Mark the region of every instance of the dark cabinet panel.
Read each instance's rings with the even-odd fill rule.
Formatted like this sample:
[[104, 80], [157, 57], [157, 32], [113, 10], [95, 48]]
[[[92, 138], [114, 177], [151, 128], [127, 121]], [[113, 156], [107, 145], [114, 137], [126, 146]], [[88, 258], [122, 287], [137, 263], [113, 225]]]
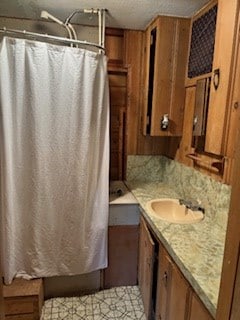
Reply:
[[137, 275], [138, 253], [138, 249], [139, 225], [121, 225], [119, 226], [109, 226], [108, 235], [108, 267], [104, 271], [104, 288], [110, 288], [116, 286], [137, 285]]

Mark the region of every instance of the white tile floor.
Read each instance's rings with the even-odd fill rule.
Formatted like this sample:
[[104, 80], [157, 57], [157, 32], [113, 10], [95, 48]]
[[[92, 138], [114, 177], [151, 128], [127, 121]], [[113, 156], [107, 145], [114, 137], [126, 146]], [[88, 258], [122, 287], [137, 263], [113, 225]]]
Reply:
[[61, 320], [100, 320], [107, 319], [112, 320], [116, 319], [133, 320], [146, 320], [144, 313], [142, 301], [138, 286], [127, 286], [125, 287], [119, 287], [101, 291], [97, 293], [80, 297], [62, 298], [55, 298], [46, 300], [43, 309], [41, 320], [50, 320], [54, 319]]

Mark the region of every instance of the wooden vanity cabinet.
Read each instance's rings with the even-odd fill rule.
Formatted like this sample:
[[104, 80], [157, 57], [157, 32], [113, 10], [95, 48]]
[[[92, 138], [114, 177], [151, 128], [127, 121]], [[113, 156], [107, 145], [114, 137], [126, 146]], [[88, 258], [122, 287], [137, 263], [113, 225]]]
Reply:
[[[138, 282], [143, 301], [146, 318], [148, 320], [204, 320], [214, 320], [203, 304], [198, 298], [194, 291], [166, 250], [162, 243], [159, 242], [153, 232], [151, 232], [145, 219], [141, 216], [140, 227], [139, 263]], [[156, 256], [156, 251], [159, 254]]]
[[188, 298], [190, 290], [190, 286], [176, 266], [162, 245], [159, 248], [159, 259], [158, 270], [157, 289], [156, 310], [155, 319], [158, 320], [175, 320], [173, 319], [183, 320], [187, 319], [187, 310]]
[[[187, 61], [187, 56], [190, 25], [190, 19], [160, 16], [159, 15], [148, 27], [145, 34], [145, 50], [143, 62], [145, 71], [143, 77], [144, 81], [143, 86], [144, 90], [143, 131], [144, 135], [150, 134], [152, 136], [177, 136], [182, 134], [182, 129], [184, 109], [185, 92], [184, 87], [184, 83]], [[163, 120], [169, 120], [165, 126]]]
[[155, 244], [152, 238], [149, 230], [146, 223], [141, 216], [140, 223], [139, 246], [139, 253], [138, 276], [138, 282], [143, 302], [146, 319], [150, 320], [152, 316], [152, 300], [153, 278], [154, 260]]
[[210, 315], [208, 311], [196, 295], [195, 293], [192, 293], [190, 298], [189, 311], [189, 315], [187, 319], [188, 320], [213, 320], [212, 316]]

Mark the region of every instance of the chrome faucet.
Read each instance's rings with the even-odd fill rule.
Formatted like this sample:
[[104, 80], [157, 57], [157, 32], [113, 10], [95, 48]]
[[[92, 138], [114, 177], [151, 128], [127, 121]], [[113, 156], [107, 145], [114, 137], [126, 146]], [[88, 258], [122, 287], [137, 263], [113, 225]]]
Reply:
[[205, 213], [205, 209], [202, 207], [200, 205], [197, 201], [193, 200], [189, 200], [179, 199], [179, 203], [180, 205], [184, 205], [187, 209], [191, 209], [193, 211], [202, 211], [200, 212]]

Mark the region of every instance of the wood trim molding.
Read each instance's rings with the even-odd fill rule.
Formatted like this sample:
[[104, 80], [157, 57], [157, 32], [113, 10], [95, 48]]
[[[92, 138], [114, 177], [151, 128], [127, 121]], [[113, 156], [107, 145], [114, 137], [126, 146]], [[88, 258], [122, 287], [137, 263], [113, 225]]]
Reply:
[[208, 11], [218, 3], [218, 0], [213, 0], [209, 2], [198, 11], [195, 14], [192, 18], [192, 21], [195, 21], [196, 20]]
[[235, 282], [237, 270], [240, 239], [240, 214], [239, 216], [240, 208], [239, 194], [240, 190], [240, 178], [239, 180], [240, 172], [240, 117], [238, 120], [237, 133], [238, 139], [236, 139], [236, 147], [235, 160], [233, 170], [233, 178], [231, 199], [230, 206], [228, 223], [226, 239], [224, 257], [219, 297], [218, 305], [217, 309], [216, 320], [222, 320], [231, 319], [231, 310], [234, 291]]

